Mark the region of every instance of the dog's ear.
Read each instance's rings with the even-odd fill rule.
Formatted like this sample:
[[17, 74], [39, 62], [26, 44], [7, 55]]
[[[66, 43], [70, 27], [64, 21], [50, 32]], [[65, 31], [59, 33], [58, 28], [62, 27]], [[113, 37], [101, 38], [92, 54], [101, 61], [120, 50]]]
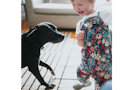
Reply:
[[26, 37], [28, 37], [34, 33], [36, 29], [31, 30], [29, 33], [28, 33]]
[[[38, 28], [33, 31], [35, 33], [31, 36], [34, 38], [46, 38], [44, 37], [48, 36], [49, 33], [52, 32], [51, 27], [46, 24], [47, 25], [43, 24], [45, 25], [38, 26]], [[31, 31], [31, 33], [32, 33], [32, 32]]]
[[29, 31], [22, 33], [21, 37], [23, 38], [27, 38], [28, 37], [34, 32], [35, 32], [36, 28], [35, 30], [35, 27], [31, 28]]
[[49, 25], [53, 30], [57, 30], [57, 27], [53, 25]]
[[50, 26], [52, 29], [53, 30], [57, 30], [57, 26], [53, 25], [52, 23], [46, 22], [46, 24]]
[[30, 37], [35, 35], [33, 35], [36, 31], [37, 33], [38, 26], [36, 26], [32, 28], [27, 32], [26, 33], [25, 38], [29, 38]]

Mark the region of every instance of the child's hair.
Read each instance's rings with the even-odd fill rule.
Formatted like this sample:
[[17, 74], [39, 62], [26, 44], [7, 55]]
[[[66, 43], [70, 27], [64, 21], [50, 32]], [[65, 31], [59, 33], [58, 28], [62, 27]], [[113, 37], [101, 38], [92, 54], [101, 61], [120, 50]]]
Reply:
[[[90, 0], [88, 1], [92, 3], [94, 1], [95, 0]], [[75, 0], [70, 0], [72, 2]]]

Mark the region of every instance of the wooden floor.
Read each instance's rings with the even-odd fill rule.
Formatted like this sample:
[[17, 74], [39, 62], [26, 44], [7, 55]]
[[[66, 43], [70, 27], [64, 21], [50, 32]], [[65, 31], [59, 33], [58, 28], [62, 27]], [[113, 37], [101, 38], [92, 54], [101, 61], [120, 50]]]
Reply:
[[[44, 62], [50, 65], [53, 69], [56, 75], [57, 76], [52, 76], [50, 72], [50, 71], [45, 68], [41, 66], [39, 66], [40, 72], [44, 79], [47, 83], [52, 83], [56, 85], [54, 89], [52, 90], [74, 90], [72, 86], [77, 80], [76, 70], [78, 65], [80, 64], [81, 60], [81, 47], [78, 46], [75, 38], [72, 38], [72, 35], [74, 35], [74, 32], [64, 31], [61, 32], [65, 34], [65, 39], [60, 43], [55, 44], [49, 43], [45, 44], [44, 47], [45, 47], [44, 49], [39, 52], [41, 52], [40, 59]], [[27, 67], [26, 67], [22, 69], [21, 70], [21, 90], [45, 90], [46, 87], [41, 85], [40, 84], [39, 82], [31, 72], [29, 72]], [[95, 90], [94, 87], [95, 87], [94, 82], [94, 81], [91, 77], [90, 81], [92, 82], [92, 85], [89, 87], [81, 89], [82, 90]]]
[[28, 22], [29, 21], [25, 20], [21, 22], [21, 32], [25, 32], [29, 30], [28, 23]]

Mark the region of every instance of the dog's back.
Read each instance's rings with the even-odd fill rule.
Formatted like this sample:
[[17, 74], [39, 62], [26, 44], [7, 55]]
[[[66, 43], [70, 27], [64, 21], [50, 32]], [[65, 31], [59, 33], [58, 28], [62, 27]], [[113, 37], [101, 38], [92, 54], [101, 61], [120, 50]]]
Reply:
[[25, 67], [26, 65], [27, 67], [27, 62], [26, 62], [28, 59], [29, 55], [27, 54], [31, 54], [29, 52], [28, 46], [29, 48], [29, 45], [27, 45], [26, 37], [28, 33], [26, 32], [22, 34], [21, 37], [21, 62], [22, 60], [21, 64], [21, 68]]
[[[29, 65], [32, 61], [32, 60], [36, 60], [37, 58], [38, 56], [39, 58], [40, 53], [40, 49], [35, 46], [34, 43], [30, 42], [27, 38], [28, 33], [29, 35], [30, 29], [29, 31], [22, 34], [21, 37], [21, 62], [22, 60], [21, 64], [21, 68], [26, 67], [24, 66], [29, 66]], [[33, 61], [35, 62], [37, 61]]]

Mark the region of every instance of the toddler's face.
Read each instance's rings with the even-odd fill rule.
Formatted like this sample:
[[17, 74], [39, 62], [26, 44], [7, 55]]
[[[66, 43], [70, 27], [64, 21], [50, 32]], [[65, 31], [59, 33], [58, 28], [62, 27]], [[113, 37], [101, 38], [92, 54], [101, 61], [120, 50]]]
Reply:
[[89, 0], [75, 0], [72, 2], [73, 8], [80, 16], [89, 15], [94, 8], [93, 5], [93, 3], [90, 3]]

